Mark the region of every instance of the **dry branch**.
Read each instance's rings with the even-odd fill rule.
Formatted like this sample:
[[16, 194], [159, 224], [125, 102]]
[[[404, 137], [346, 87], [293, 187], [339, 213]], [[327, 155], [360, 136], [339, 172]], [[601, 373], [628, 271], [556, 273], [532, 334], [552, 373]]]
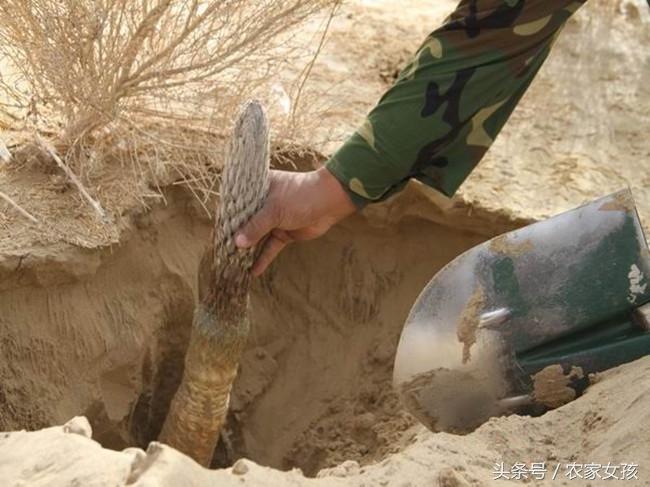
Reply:
[[5, 163], [7, 163], [11, 161], [11, 154], [8, 149], [5, 143], [0, 138], [0, 162]]
[[85, 200], [89, 203], [101, 221], [106, 221], [107, 217], [105, 212], [100, 203], [91, 196], [81, 182], [74, 173], [57, 154], [53, 147], [38, 135], [35, 136], [39, 144], [46, 152], [65, 173]]
[[3, 192], [0, 192], [0, 198], [1, 198], [8, 203], [22, 215], [34, 223], [38, 224], [38, 220], [32, 215], [19, 205], [11, 198]]
[[[296, 65], [306, 62], [305, 53], [314, 47], [296, 41], [296, 29], [320, 11], [335, 7], [341, 0], [150, 0], [2, 0], [0, 4], [0, 66], [11, 65], [12, 76], [0, 76], [0, 115], [0, 119], [21, 120], [27, 125], [55, 129], [60, 135], [52, 143], [67, 166], [77, 174], [85, 174], [90, 152], [96, 160], [118, 160], [126, 167], [135, 168], [134, 176], [150, 178], [157, 186], [159, 177], [181, 171], [207, 195], [213, 187], [215, 160], [223, 160], [223, 147], [215, 142], [214, 134], [229, 124], [242, 100], [255, 96], [289, 68], [301, 79], [305, 72], [296, 71]], [[202, 136], [207, 129], [212, 135]]]

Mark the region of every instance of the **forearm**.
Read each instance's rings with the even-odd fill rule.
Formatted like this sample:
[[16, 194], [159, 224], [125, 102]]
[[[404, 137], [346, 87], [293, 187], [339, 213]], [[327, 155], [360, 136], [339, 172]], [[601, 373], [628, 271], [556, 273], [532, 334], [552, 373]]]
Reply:
[[548, 55], [553, 41], [566, 21], [584, 2], [568, 0], [527, 0], [514, 3], [498, 0], [478, 2], [482, 10], [473, 12], [475, 2], [464, 0], [442, 26], [430, 35], [400, 75], [396, 83], [381, 99], [362, 125], [327, 163], [327, 168], [341, 183], [358, 206], [384, 199], [401, 188], [409, 178], [415, 178], [449, 196], [453, 194], [486, 153]]

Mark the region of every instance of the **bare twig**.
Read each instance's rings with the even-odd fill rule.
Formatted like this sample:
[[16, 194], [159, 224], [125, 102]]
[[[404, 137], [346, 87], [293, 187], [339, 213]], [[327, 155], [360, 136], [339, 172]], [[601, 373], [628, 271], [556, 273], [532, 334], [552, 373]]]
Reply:
[[300, 103], [301, 94], [308, 79], [325, 42], [326, 37], [333, 19], [340, 5], [342, 0], [340, 0], [334, 4], [327, 19], [325, 27], [321, 35], [317, 49], [314, 55], [301, 74], [299, 78], [299, 84], [294, 99], [291, 116], [294, 120]]
[[0, 162], [5, 163], [7, 163], [11, 161], [11, 154], [2, 139], [0, 139]]
[[8, 203], [22, 215], [34, 223], [38, 224], [39, 223], [37, 219], [23, 208], [20, 206], [11, 198], [6, 194], [0, 191], [0, 198], [1, 198]]
[[91, 206], [97, 214], [100, 219], [105, 222], [107, 219], [106, 214], [100, 203], [91, 196], [81, 182], [74, 173], [57, 154], [55, 150], [51, 145], [38, 135], [36, 135], [36, 139], [39, 144], [52, 158], [59, 167], [63, 170], [70, 180], [76, 187], [82, 196]]

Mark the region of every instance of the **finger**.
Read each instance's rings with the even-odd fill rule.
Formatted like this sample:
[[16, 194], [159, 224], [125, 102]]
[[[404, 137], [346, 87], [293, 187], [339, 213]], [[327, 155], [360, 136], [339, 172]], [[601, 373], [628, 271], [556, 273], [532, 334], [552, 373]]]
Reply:
[[276, 230], [270, 236], [264, 244], [264, 246], [253, 267], [252, 272], [255, 277], [259, 276], [263, 273], [282, 250], [285, 247], [291, 242], [291, 239], [285, 232]]
[[240, 248], [249, 248], [255, 245], [277, 225], [277, 219], [271, 205], [267, 202], [242, 228], [237, 231], [235, 238], [235, 244]]

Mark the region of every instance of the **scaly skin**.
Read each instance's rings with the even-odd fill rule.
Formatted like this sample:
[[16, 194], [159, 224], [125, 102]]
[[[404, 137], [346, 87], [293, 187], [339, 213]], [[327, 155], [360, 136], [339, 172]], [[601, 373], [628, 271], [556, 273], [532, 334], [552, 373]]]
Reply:
[[261, 207], [268, 191], [269, 142], [268, 137], [268, 124], [262, 108], [257, 102], [250, 102], [242, 110], [234, 130], [228, 159], [223, 171], [220, 202], [215, 221], [212, 247], [201, 262], [199, 270], [199, 305], [195, 311], [190, 341], [185, 361], [184, 376], [173, 400], [159, 439], [185, 453], [204, 466], [209, 466], [227, 411], [229, 394], [238, 369], [239, 360], [247, 339], [250, 326], [247, 314], [251, 267], [255, 259], [256, 249], [238, 250], [234, 243], [234, 232]]

